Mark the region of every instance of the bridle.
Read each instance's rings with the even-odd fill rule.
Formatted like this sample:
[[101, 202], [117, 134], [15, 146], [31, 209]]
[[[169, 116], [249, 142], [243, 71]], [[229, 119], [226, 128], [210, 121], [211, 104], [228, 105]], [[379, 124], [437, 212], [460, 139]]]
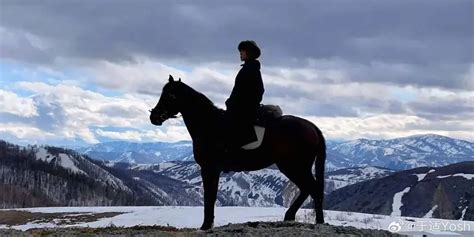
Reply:
[[[183, 115], [179, 113], [179, 114], [172, 116], [167, 115], [170, 113], [166, 110], [164, 110], [162, 114], [158, 117], [163, 121], [164, 121], [171, 118], [181, 118], [182, 116]], [[156, 111], [156, 108], [154, 108], [148, 111], [151, 113], [155, 113], [153, 112]]]
[[[169, 116], [169, 111], [164, 109], [160, 116], [159, 117], [162, 121], [166, 121], [167, 119], [174, 118], [181, 118], [182, 116], [183, 115], [179, 113], [176, 115]], [[148, 111], [152, 114], [156, 111], [157, 107], [154, 108]], [[176, 97], [175, 95], [170, 95], [170, 96], [173, 100], [177, 98]]]

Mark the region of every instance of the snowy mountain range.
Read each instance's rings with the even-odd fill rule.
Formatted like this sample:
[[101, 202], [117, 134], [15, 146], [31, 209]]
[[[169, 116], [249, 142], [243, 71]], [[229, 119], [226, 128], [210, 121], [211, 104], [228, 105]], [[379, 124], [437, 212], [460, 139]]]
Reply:
[[326, 173], [325, 192], [327, 194], [333, 191], [344, 187], [350, 185], [368, 180], [385, 177], [395, 172], [394, 170], [386, 169], [386, 168], [366, 166], [367, 167], [356, 167], [352, 168], [340, 169], [335, 171], [331, 171]]
[[[343, 142], [327, 141], [327, 150], [328, 156], [326, 164], [326, 170], [329, 171], [352, 167], [373, 166], [382, 167], [395, 170], [401, 170], [419, 167], [428, 166], [436, 167], [466, 161], [474, 161], [474, 143], [468, 141], [460, 140], [438, 135], [428, 134], [385, 140], [376, 140], [360, 139]], [[102, 143], [76, 150], [87, 155], [94, 159], [118, 162], [126, 162], [134, 164], [155, 164], [174, 160], [183, 161], [193, 160], [192, 145], [191, 141], [183, 141], [175, 143], [144, 143], [114, 142]]]
[[123, 183], [121, 179], [103, 169], [104, 168], [74, 151], [53, 147], [40, 147], [34, 146], [22, 147], [7, 143], [0, 140], [0, 207], [22, 207], [51, 205], [49, 206], [108, 205], [123, 205], [134, 199], [131, 189]]
[[[156, 165], [144, 164], [134, 164], [106, 161], [96, 161], [74, 151], [61, 148], [42, 146], [32, 146], [22, 147], [0, 141], [0, 192], [0, 198], [2, 207], [21, 207], [49, 205], [54, 206], [103, 205], [169, 205], [194, 206], [203, 204], [203, 192], [199, 166], [193, 161], [180, 161], [164, 162]], [[257, 171], [223, 174], [220, 179], [217, 206], [258, 206], [262, 207], [277, 206], [288, 206], [299, 190], [279, 171], [271, 167]], [[358, 182], [390, 174], [389, 170], [372, 167], [363, 168], [354, 168], [327, 173], [327, 192]]]
[[[221, 175], [219, 183], [218, 201], [216, 205], [223, 206], [257, 206], [261, 207], [278, 206], [289, 206], [292, 202], [299, 191], [295, 185], [291, 182], [277, 169], [270, 168], [249, 172], [225, 173]], [[127, 169], [138, 173], [151, 172], [159, 176], [171, 178], [183, 182], [182, 189], [177, 196], [181, 197], [192, 194], [192, 196], [199, 196], [202, 203], [202, 182], [200, 174], [200, 167], [194, 161], [174, 161], [155, 165], [145, 165], [141, 164], [131, 165], [120, 163], [108, 163], [116, 168], [120, 166], [123, 169]], [[386, 176], [395, 171], [376, 167], [360, 167], [358, 168], [350, 168], [326, 173], [326, 194], [335, 190], [355, 183]], [[140, 177], [144, 182], [147, 178], [148, 177]], [[178, 192], [176, 184], [174, 192]], [[148, 178], [154, 178], [150, 175]]]
[[178, 160], [184, 161], [193, 159], [192, 145], [192, 141], [182, 141], [174, 143], [159, 142], [155, 143], [135, 143], [129, 142], [115, 141], [113, 142], [101, 143], [93, 145], [89, 147], [77, 148], [75, 150], [92, 158], [98, 160], [120, 162], [124, 162], [134, 164], [155, 164], [169, 161]]
[[428, 134], [430, 135], [419, 135], [401, 138], [386, 140], [374, 140], [362, 139], [334, 144], [328, 147], [328, 151], [329, 157], [327, 166], [336, 168], [341, 167], [363, 166], [366, 165], [383, 167], [391, 169], [400, 170], [426, 166], [437, 167], [443, 166], [464, 161], [474, 161], [474, 143], [438, 135]]
[[398, 216], [405, 216], [435, 218], [463, 220], [474, 220], [474, 162], [463, 162], [442, 167], [424, 167], [398, 172], [382, 178], [369, 180], [352, 185], [347, 186], [334, 191], [327, 196], [325, 208], [332, 210], [360, 212]]
[[[20, 147], [0, 140], [0, 206], [5, 207], [57, 206], [132, 205], [164, 205], [199, 206], [203, 204], [203, 192], [199, 166], [193, 161], [171, 161], [158, 164], [132, 164], [123, 162], [94, 160], [75, 151], [50, 146], [34, 146]], [[348, 210], [381, 214], [399, 214], [409, 216], [429, 216], [447, 218], [472, 218], [474, 185], [474, 162], [462, 162], [454, 165], [442, 167], [426, 167], [397, 172], [385, 168], [365, 166], [342, 169], [326, 173], [326, 199], [328, 207], [333, 209], [356, 208]], [[276, 169], [271, 167], [257, 171], [222, 174], [219, 185], [217, 206], [250, 206], [263, 207], [288, 206], [293, 200], [298, 192], [297, 188], [281, 173]]]

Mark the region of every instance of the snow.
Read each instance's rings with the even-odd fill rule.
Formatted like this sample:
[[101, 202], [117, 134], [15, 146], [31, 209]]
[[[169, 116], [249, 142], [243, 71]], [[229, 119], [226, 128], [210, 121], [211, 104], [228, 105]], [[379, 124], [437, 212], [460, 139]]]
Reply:
[[48, 163], [52, 161], [54, 160], [52, 159], [58, 158], [57, 160], [58, 164], [66, 169], [68, 169], [75, 173], [86, 174], [86, 173], [78, 168], [75, 164], [73, 160], [75, 160], [73, 158], [66, 154], [62, 153], [59, 154], [59, 158], [49, 153], [44, 147], [41, 147], [37, 150], [36, 155], [36, 159], [44, 161]]
[[91, 167], [97, 171], [97, 170], [101, 170], [104, 171], [103, 174], [104, 175], [102, 179], [101, 177], [102, 180], [106, 180], [106, 182], [110, 182], [111, 185], [115, 188], [121, 189], [127, 191], [127, 192], [131, 192], [131, 191], [122, 181], [122, 180], [114, 176], [107, 171], [104, 170], [95, 164], [86, 160], [85, 160]]
[[[219, 180], [219, 190], [225, 193], [237, 203], [247, 203], [252, 206], [259, 207], [278, 207], [279, 205], [268, 201], [270, 200], [274, 200], [279, 192], [278, 186], [286, 185], [288, 181], [281, 172], [271, 169], [259, 170], [261, 171], [236, 173], [231, 177], [225, 176], [221, 176]], [[194, 177], [194, 181], [201, 180]], [[256, 180], [261, 180], [261, 182], [256, 182]]]
[[468, 209], [467, 205], [463, 210], [462, 212], [462, 216], [461, 216], [460, 220], [463, 220], [467, 209]]
[[121, 153], [121, 157], [123, 157], [127, 159], [127, 160], [131, 159], [132, 152], [126, 152], [122, 154]]
[[130, 169], [139, 170], [149, 170], [151, 169], [156, 165], [152, 164], [133, 164], [130, 168]]
[[393, 155], [395, 150], [392, 148], [385, 148], [384, 151], [384, 156]]
[[437, 176], [437, 178], [445, 178], [449, 177], [454, 176], [462, 177], [470, 180], [474, 178], [474, 174], [466, 174], [462, 173], [459, 173], [455, 174], [441, 176]]
[[186, 143], [182, 144], [177, 144], [170, 147], [174, 148], [189, 147], [191, 147], [194, 145], [192, 143]]
[[425, 174], [413, 174], [417, 176], [418, 180], [418, 182], [422, 181], [426, 176], [426, 175], [435, 171], [436, 170], [432, 169], [430, 170]]
[[459, 174], [455, 174], [452, 176], [460, 176], [470, 180], [474, 178], [474, 174], [465, 174], [461, 173]]
[[331, 162], [327, 160], [325, 166], [326, 170], [329, 171], [338, 169], [341, 168], [335, 165]]
[[363, 174], [372, 176], [386, 172], [386, 170], [374, 167], [368, 166], [361, 169], [361, 170]]
[[79, 173], [86, 174], [85, 172], [76, 167], [76, 166], [70, 156], [66, 154], [60, 153], [62, 154], [59, 154], [61, 165], [63, 167], [67, 169], [71, 170], [76, 173]]
[[332, 191], [353, 184], [367, 180], [387, 176], [393, 171], [386, 169], [377, 167], [369, 166], [365, 166], [367, 167], [349, 168], [345, 169], [345, 172], [337, 174], [328, 174], [326, 177], [326, 182], [333, 187], [335, 188], [330, 190]]
[[116, 163], [115, 161], [106, 161], [105, 164], [105, 166], [110, 167], [114, 167]]
[[433, 206], [431, 210], [427, 212], [424, 216], [424, 218], [432, 218], [432, 216], [435, 210], [437, 209], [438, 205], [434, 205], [436, 206]]
[[435, 178], [445, 178], [453, 176], [451, 175], [453, 174], [450, 175], [438, 176]]
[[50, 163], [55, 157], [50, 154], [49, 153], [45, 148], [41, 147], [41, 149], [40, 147], [36, 153], [36, 159], [44, 161]]
[[418, 182], [423, 180], [427, 174], [413, 174], [417, 176], [417, 180]]
[[171, 167], [176, 166], [176, 163], [168, 162], [162, 162], [164, 163], [159, 163], [159, 170], [161, 171], [167, 169]]
[[[43, 223], [31, 222], [23, 225], [11, 226], [0, 225], [0, 228], [9, 228], [23, 230], [34, 228], [59, 227], [106, 227], [112, 225], [125, 227], [158, 225], [165, 226], [169, 225], [180, 228], [199, 228], [202, 223], [203, 215], [203, 207], [157, 206], [144, 206], [136, 207], [131, 206], [127, 207], [53, 207], [37, 208], [15, 209], [16, 210], [46, 213], [93, 213], [116, 212], [124, 213], [113, 217], [103, 218], [96, 221], [61, 225], [54, 221]], [[454, 225], [459, 226], [463, 226], [464, 230], [474, 231], [474, 221], [446, 220], [430, 218], [395, 217], [391, 216], [349, 212], [333, 211], [325, 211], [325, 219], [328, 224], [342, 226], [352, 226], [358, 228], [363, 228], [387, 230], [390, 225], [394, 223], [399, 223], [407, 232], [409, 225], [414, 226], [425, 226], [424, 232], [428, 231], [427, 223], [440, 223], [437, 231], [441, 232], [446, 231], [453, 233], [448, 227]], [[287, 208], [239, 207], [216, 207], [215, 212], [215, 226], [219, 226], [226, 225], [230, 223], [242, 223], [250, 221], [281, 221]], [[312, 210], [308, 209], [300, 209], [297, 214], [296, 221], [314, 223], [314, 217], [311, 216]], [[469, 236], [469, 233], [464, 232], [465, 236]]]
[[156, 195], [160, 197], [165, 198], [169, 197], [168, 193], [167, 193], [161, 189], [156, 185], [146, 180], [141, 179], [142, 184], [146, 185], [149, 189], [152, 192]]
[[401, 201], [404, 194], [409, 192], [410, 191], [410, 187], [406, 187], [405, 189], [395, 194], [393, 200], [392, 207], [392, 211], [391, 216], [401, 216], [401, 209], [400, 209], [403, 205], [402, 201]]

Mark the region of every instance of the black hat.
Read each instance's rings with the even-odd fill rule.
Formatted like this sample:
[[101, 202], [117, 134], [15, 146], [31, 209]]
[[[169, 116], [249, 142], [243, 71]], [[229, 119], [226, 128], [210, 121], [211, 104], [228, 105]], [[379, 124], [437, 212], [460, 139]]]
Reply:
[[255, 41], [247, 40], [239, 43], [238, 48], [239, 51], [243, 50], [246, 51], [249, 58], [256, 59], [261, 55], [261, 52]]

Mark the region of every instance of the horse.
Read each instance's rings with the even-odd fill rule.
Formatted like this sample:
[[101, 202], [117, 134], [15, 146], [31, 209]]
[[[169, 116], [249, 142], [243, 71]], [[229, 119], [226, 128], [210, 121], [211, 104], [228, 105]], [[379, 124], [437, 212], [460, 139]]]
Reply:
[[[290, 115], [283, 115], [279, 118], [266, 124], [263, 140], [258, 148], [247, 150], [241, 149], [237, 151], [237, 157], [240, 165], [234, 169], [230, 166], [230, 171], [252, 171], [262, 169], [275, 164], [282, 173], [299, 188], [300, 193], [285, 213], [284, 221], [294, 221], [297, 211], [310, 194], [313, 199], [316, 216], [316, 224], [324, 223], [323, 207], [324, 189], [324, 168], [326, 156], [326, 148], [325, 139], [319, 128], [309, 121], [302, 118]], [[176, 80], [170, 75], [169, 80], [164, 86], [157, 105], [151, 110], [150, 120], [153, 125], [160, 126], [167, 120], [171, 118], [177, 118], [180, 113], [192, 139], [194, 159], [200, 165], [204, 191], [204, 219], [200, 230], [206, 230], [213, 227], [214, 215], [214, 208], [217, 196], [219, 178], [223, 169], [219, 164], [225, 161], [225, 152], [219, 145], [221, 140], [222, 122], [225, 111], [217, 107], [206, 96], [187, 85], [181, 79]], [[312, 169], [315, 164], [315, 175], [313, 176]]]

